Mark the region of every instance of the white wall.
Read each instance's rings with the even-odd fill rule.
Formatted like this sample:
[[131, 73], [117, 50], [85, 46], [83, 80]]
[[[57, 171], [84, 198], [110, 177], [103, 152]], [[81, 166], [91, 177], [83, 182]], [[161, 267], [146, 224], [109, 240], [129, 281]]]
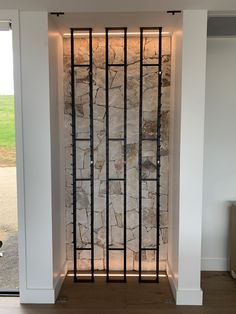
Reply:
[[[183, 33], [182, 56], [182, 84], [177, 84], [175, 92], [176, 94], [181, 87], [181, 103], [177, 109], [180, 111], [177, 116], [180, 117], [180, 130], [177, 119], [175, 127], [180, 133], [175, 134], [175, 139], [177, 143], [175, 154], [172, 159], [173, 164], [172, 169], [170, 206], [170, 218], [175, 229], [172, 237], [179, 237], [171, 244], [179, 247], [172, 247], [169, 251], [170, 257], [168, 263], [168, 274], [176, 300], [176, 303], [180, 305], [202, 305], [202, 292], [200, 286], [201, 256], [202, 209], [203, 157], [204, 129], [205, 93], [206, 42], [207, 28], [207, 11], [183, 11]], [[178, 258], [178, 264], [176, 261], [176, 255]]]
[[228, 243], [229, 223], [229, 202], [236, 200], [236, 147], [235, 143], [236, 125], [235, 121], [236, 113], [236, 90], [235, 86], [236, 78], [236, 38], [209, 38], [207, 48], [207, 65], [206, 98], [205, 131], [204, 156], [204, 174], [203, 197], [203, 222], [202, 245], [202, 270], [229, 270], [229, 247]]
[[64, 108], [63, 85], [63, 39], [59, 33], [50, 15], [49, 18], [49, 57], [50, 101], [50, 112], [51, 134], [51, 163], [52, 185], [52, 201], [53, 245], [53, 276], [54, 288], [58, 292], [62, 283], [63, 275], [65, 275], [66, 269], [66, 256], [65, 252], [66, 250], [65, 227], [65, 196], [64, 198], [65, 193], [64, 154]]
[[177, 281], [179, 269], [179, 257], [178, 259], [179, 247], [179, 189], [180, 157], [180, 137], [181, 91], [182, 81], [181, 77], [182, 71], [182, 41], [183, 37], [182, 26], [182, 21], [177, 30], [172, 34], [172, 47], [171, 58], [172, 62], [171, 67], [171, 97], [170, 120], [170, 133], [169, 137], [170, 141], [169, 145], [170, 149], [169, 154], [169, 205], [169, 217], [168, 240], [168, 269], [171, 269], [173, 281], [169, 281], [175, 286], [177, 286]]

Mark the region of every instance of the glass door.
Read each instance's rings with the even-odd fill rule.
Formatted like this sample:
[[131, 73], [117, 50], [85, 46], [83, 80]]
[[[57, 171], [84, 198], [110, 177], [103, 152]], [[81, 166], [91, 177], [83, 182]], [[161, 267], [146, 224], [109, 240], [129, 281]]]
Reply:
[[16, 172], [16, 158], [15, 135], [14, 91], [13, 80], [13, 58], [12, 37], [12, 33], [10, 29], [10, 22], [0, 22], [0, 295], [6, 295], [14, 293], [18, 293], [19, 282], [18, 273], [18, 233], [17, 210]]

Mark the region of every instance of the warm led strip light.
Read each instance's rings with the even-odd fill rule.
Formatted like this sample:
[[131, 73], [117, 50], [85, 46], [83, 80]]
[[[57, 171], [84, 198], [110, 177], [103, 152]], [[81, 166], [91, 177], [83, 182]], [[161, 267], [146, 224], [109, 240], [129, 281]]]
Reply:
[[[89, 36], [89, 33], [82, 32], [78, 32], [74, 31], [74, 35], [75, 37], [84, 36]], [[116, 35], [114, 36], [119, 36], [124, 35], [124, 32], [109, 32], [109, 36]], [[159, 32], [157, 31], [149, 32], [145, 32], [144, 30], [143, 35], [159, 35]], [[127, 35], [133, 36], [137, 36], [140, 35], [140, 32], [127, 32]], [[105, 33], [103, 32], [95, 32], [91, 35], [96, 36], [105, 36]], [[169, 32], [162, 32], [162, 36], [169, 36], [172, 34]], [[64, 33], [63, 36], [65, 37], [69, 37], [72, 35], [69, 33]]]
[[[89, 273], [80, 273], [82, 274], [77, 274], [78, 277], [88, 277], [92, 275]], [[117, 274], [110, 274], [110, 276], [115, 277], [122, 277], [125, 275], [123, 274], [115, 273]], [[154, 274], [143, 274], [140, 276], [145, 277], [156, 277], [156, 275]], [[126, 274], [126, 277], [139, 277], [139, 274]], [[96, 273], [98, 274], [94, 274], [95, 277], [106, 277], [106, 274], [102, 274]], [[164, 274], [159, 274], [158, 276], [163, 278], [168, 277]], [[74, 274], [70, 273], [71, 274], [67, 274], [68, 277], [74, 277]]]

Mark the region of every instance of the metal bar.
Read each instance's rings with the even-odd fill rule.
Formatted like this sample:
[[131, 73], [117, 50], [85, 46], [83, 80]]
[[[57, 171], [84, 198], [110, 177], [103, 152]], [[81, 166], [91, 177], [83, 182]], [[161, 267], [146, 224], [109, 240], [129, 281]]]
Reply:
[[125, 181], [125, 179], [123, 178], [108, 178], [108, 181]]
[[90, 29], [91, 28], [73, 28], [73, 31], [75, 32], [79, 31], [77, 32], [87, 32], [88, 33]]
[[109, 141], [123, 141], [126, 139], [122, 138], [109, 138]]
[[158, 67], [161, 66], [159, 64], [145, 63], [143, 63], [143, 66], [146, 67], [156, 67], [154, 66]]
[[151, 279], [144, 279], [142, 278], [140, 282], [143, 283], [156, 283], [156, 280], [154, 279], [155, 280]]
[[123, 27], [110, 27], [105, 29], [109, 30], [107, 31], [119, 30], [124, 31], [125, 28]]
[[123, 212], [124, 218], [124, 245], [123, 243], [124, 249], [124, 263], [123, 261], [124, 267], [124, 282], [126, 282], [127, 262], [127, 245], [126, 247], [127, 239], [127, 219], [126, 215], [127, 209], [127, 28], [124, 28], [124, 205], [123, 203], [124, 209], [124, 214]]
[[91, 181], [91, 178], [76, 178], [76, 181]]
[[90, 180], [91, 206], [91, 276], [91, 280], [94, 281], [94, 137], [93, 116], [93, 57], [92, 36], [92, 30], [90, 27], [89, 32], [89, 65], [90, 63], [89, 72], [89, 82], [90, 112], [90, 176], [91, 182]]
[[77, 272], [77, 255], [76, 246], [77, 222], [77, 217], [76, 212], [77, 208], [76, 181], [76, 127], [76, 120], [75, 99], [75, 90], [74, 69], [74, 31], [75, 30], [71, 29], [71, 82], [72, 112], [72, 165], [73, 187], [73, 239], [74, 261], [74, 282], [76, 282], [77, 278], [76, 274]]
[[79, 283], [90, 283], [94, 281], [93, 276], [92, 278], [92, 275], [90, 279], [81, 278], [79, 279], [77, 278], [76, 282]]
[[126, 65], [122, 64], [114, 63], [116, 64], [108, 64], [108, 67], [123, 67]]
[[143, 58], [143, 28], [140, 28], [140, 94], [139, 115], [139, 166], [139, 215], [139, 282], [141, 282], [142, 266], [142, 249], [141, 251], [142, 245], [142, 140], [141, 140], [143, 136], [142, 131], [143, 110]]
[[122, 251], [125, 249], [123, 248], [113, 248], [109, 247], [109, 251]]
[[[140, 30], [140, 96], [139, 119], [139, 282], [159, 282], [159, 240], [160, 218], [160, 173], [161, 151], [161, 104], [162, 72], [162, 27], [154, 28], [146, 28], [141, 27]], [[157, 111], [157, 138], [147, 138], [143, 137], [142, 131], [143, 115], [143, 68], [146, 66], [158, 66], [158, 88]], [[152, 181], [156, 182], [156, 248], [143, 248], [142, 245], [142, 182], [146, 181]], [[157, 164], [156, 177], [154, 178], [142, 178], [142, 141], [157, 141], [156, 154], [156, 166]], [[143, 40], [144, 30], [158, 30], [159, 42], [158, 46], [159, 60], [159, 64], [147, 64], [143, 63]], [[142, 279], [142, 251], [156, 251], [156, 273], [155, 280], [146, 280]]]
[[[125, 283], [124, 279], [113, 279], [109, 278], [108, 282], [113, 283]], [[112, 276], [112, 274], [109, 275]]]
[[156, 182], [156, 178], [141, 178], [142, 181], [152, 181]]
[[105, 54], [106, 54], [105, 58], [106, 66], [105, 71], [106, 83], [105, 81], [106, 95], [105, 97], [106, 101], [106, 280], [108, 283], [109, 279], [109, 179], [109, 127], [109, 70], [108, 66], [109, 60], [109, 31], [107, 27], [105, 30], [105, 46], [106, 51]]
[[[106, 265], [106, 278], [107, 282], [126, 282], [126, 278], [127, 266], [126, 262], [127, 256], [127, 250], [126, 246], [127, 238], [126, 234], [127, 222], [126, 216], [127, 206], [127, 164], [126, 166], [127, 160], [127, 28], [106, 28], [106, 92]], [[109, 135], [109, 67], [123, 67], [124, 71], [124, 138], [110, 138]], [[123, 249], [117, 248], [110, 248], [109, 241], [109, 181], [124, 181], [124, 201], [123, 205], [124, 225], [124, 238]], [[124, 141], [124, 178], [110, 178], [109, 169], [109, 141]], [[122, 30], [124, 33], [124, 64], [119, 63], [111, 64], [109, 62], [109, 31], [113, 30]], [[113, 251], [124, 251], [123, 260], [124, 267], [123, 270], [123, 280], [111, 280], [109, 276], [109, 251]]]
[[161, 101], [162, 91], [162, 27], [160, 27], [159, 30], [159, 48], [158, 46], [159, 61], [160, 67], [159, 65], [158, 82], [158, 100], [157, 121], [157, 134], [158, 142], [157, 140], [156, 166], [157, 164], [156, 178], [157, 182], [156, 183], [156, 213], [157, 211], [156, 218], [156, 228], [157, 232], [156, 239], [156, 245], [158, 249], [156, 253], [156, 281], [159, 282], [159, 240], [160, 218], [160, 178], [161, 156], [161, 109], [162, 105]]
[[[159, 31], [160, 30], [160, 27], [141, 27], [142, 31], [145, 31], [145, 30], [158, 30]], [[158, 32], [159, 33], [159, 32]], [[158, 34], [159, 35], [159, 34]]]
[[0, 291], [0, 298], [1, 296], [6, 297], [18, 297], [20, 294], [18, 290], [15, 291], [13, 290], [6, 291], [8, 290], [4, 291]]
[[80, 251], [81, 250], [91, 250], [91, 248], [76, 248], [76, 250]]
[[[74, 264], [74, 282], [94, 282], [94, 158], [93, 119], [93, 65], [92, 42], [92, 28], [83, 29], [79, 28], [73, 29], [72, 27], [71, 32], [71, 84], [72, 106], [72, 152], [73, 164], [72, 162], [73, 170], [73, 230]], [[88, 68], [89, 74], [89, 104], [90, 112], [89, 116], [90, 138], [82, 138], [80, 139], [76, 137], [76, 116], [75, 93], [75, 85], [74, 68], [80, 68], [84, 67]], [[90, 246], [92, 247], [86, 248], [78, 248], [76, 236], [77, 232], [77, 212], [76, 214], [77, 206], [76, 183], [81, 181], [86, 181], [90, 182], [91, 213], [91, 235]], [[77, 178], [76, 169], [76, 142], [80, 141], [86, 141], [90, 142], [90, 178]], [[89, 32], [89, 64], [74, 64], [74, 33], [76, 30]], [[91, 279], [83, 279], [77, 278], [77, 251], [83, 251], [81, 250], [91, 251]]]
[[75, 69], [77, 67], [85, 67], [90, 68], [90, 65], [88, 64], [76, 64], [74, 65]]
[[142, 138], [142, 141], [157, 141], [157, 138]]

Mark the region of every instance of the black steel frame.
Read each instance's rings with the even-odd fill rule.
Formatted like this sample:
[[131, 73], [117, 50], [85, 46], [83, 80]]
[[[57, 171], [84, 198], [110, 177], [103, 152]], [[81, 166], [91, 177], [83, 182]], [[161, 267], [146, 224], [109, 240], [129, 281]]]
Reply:
[[[127, 220], [126, 216], [127, 206], [127, 147], [127, 27], [121, 28], [105, 28], [106, 54], [106, 67], [105, 71], [106, 77], [106, 282], [126, 282], [126, 276], [127, 268], [126, 264], [127, 248], [126, 244], [127, 240], [126, 233]], [[109, 67], [123, 67], [124, 71], [124, 138], [110, 138], [109, 131]], [[109, 190], [111, 181], [120, 181], [124, 183], [124, 193], [123, 197], [124, 201], [123, 207], [124, 223], [124, 229], [123, 248], [111, 248], [109, 240]], [[109, 145], [110, 141], [123, 141], [124, 145], [124, 178], [110, 178], [109, 167]], [[109, 64], [109, 31], [122, 31], [124, 34], [124, 63], [114, 64]], [[123, 258], [124, 256], [123, 264], [123, 279], [111, 279], [112, 275], [110, 273], [110, 259], [110, 251], [123, 251]]]
[[3, 290], [5, 291], [0, 291], [0, 297], [19, 297], [20, 294], [19, 291], [14, 291], [10, 290], [12, 291], [7, 291]]
[[[94, 282], [94, 136], [93, 113], [93, 62], [92, 39], [92, 28], [71, 28], [71, 86], [72, 108], [71, 117], [72, 115], [72, 163], [73, 171], [72, 169], [73, 185], [73, 236], [74, 262], [74, 282]], [[76, 131], [77, 131], [76, 124], [76, 113], [75, 90], [75, 76], [74, 72], [75, 68], [79, 68], [84, 67], [88, 68], [89, 76], [89, 90], [90, 126], [90, 138], [77, 138]], [[88, 248], [77, 247], [77, 182], [81, 182], [86, 181], [90, 182], [90, 189], [91, 227], [91, 236], [90, 247]], [[77, 156], [76, 149], [78, 141], [88, 141], [90, 144], [90, 178], [78, 178], [76, 168]], [[89, 64], [75, 64], [74, 55], [74, 32], [84, 32], [89, 34]], [[89, 250], [91, 253], [91, 278], [78, 278], [77, 255], [77, 251]]]
[[[139, 282], [159, 282], [159, 239], [160, 217], [160, 177], [161, 155], [161, 105], [162, 73], [162, 27], [141, 27], [140, 30], [140, 95], [139, 118]], [[156, 130], [157, 134], [157, 138], [147, 138], [143, 136], [142, 127], [143, 129], [143, 67], [156, 66], [158, 67], [158, 89], [157, 112], [157, 128]], [[156, 248], [144, 248], [142, 245], [142, 183], [147, 181], [152, 181], [156, 182]], [[142, 169], [142, 155], [143, 141], [157, 141], [156, 162], [156, 178], [143, 178]], [[157, 35], [159, 39], [158, 49], [159, 63], [157, 64], [147, 64], [143, 62], [143, 39], [145, 31], [157, 31]], [[146, 279], [142, 279], [142, 251], [156, 251], [156, 264], [155, 279], [148, 280]]]

